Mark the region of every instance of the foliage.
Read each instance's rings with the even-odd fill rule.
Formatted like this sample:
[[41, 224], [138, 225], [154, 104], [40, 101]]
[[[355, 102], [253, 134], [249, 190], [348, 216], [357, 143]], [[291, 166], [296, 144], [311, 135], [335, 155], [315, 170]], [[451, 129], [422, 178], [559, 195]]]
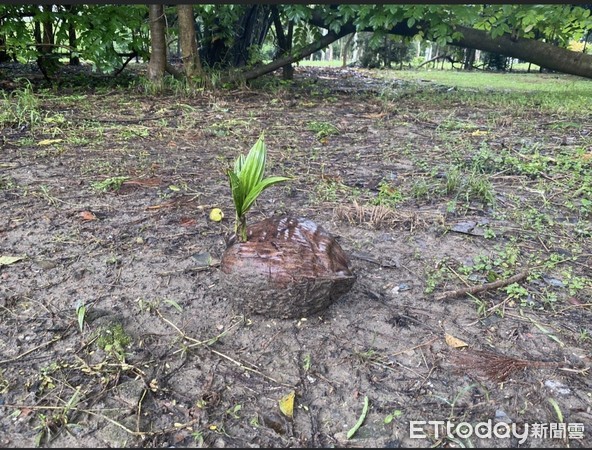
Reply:
[[[121, 66], [123, 56], [135, 52], [140, 56], [148, 56], [149, 38], [147, 24], [147, 7], [143, 5], [89, 5], [76, 5], [71, 8], [61, 5], [39, 7], [35, 5], [0, 5], [1, 25], [7, 53], [14, 55], [20, 62], [26, 63], [36, 59], [40, 51], [35, 44], [34, 32], [35, 24], [49, 20], [52, 25], [53, 52], [60, 56], [67, 56], [71, 53], [90, 63], [99, 70], [109, 72]], [[77, 39], [76, 48], [71, 48], [69, 41], [70, 23], [73, 23], [77, 31]]]
[[[493, 38], [507, 33], [516, 38], [543, 39], [566, 48], [583, 39], [592, 27], [592, 19], [589, 8], [565, 4], [538, 5], [524, 4], [461, 4], [455, 5], [427, 4], [366, 4], [316, 5], [288, 4], [277, 6], [282, 21], [294, 23], [293, 49], [297, 51], [322, 35], [319, 23], [323, 23], [330, 31], [337, 32], [346, 24], [353, 24], [358, 31], [373, 30], [377, 41], [396, 26], [405, 25], [408, 29], [406, 36], [430, 40], [440, 45], [445, 45], [461, 35], [454, 27], [465, 26], [487, 31]], [[0, 14], [5, 51], [22, 62], [34, 61], [41, 51], [34, 38], [35, 24], [52, 23], [51, 47], [60, 56], [76, 56], [105, 72], [116, 70], [130, 54], [146, 60], [149, 56], [149, 37], [146, 5], [106, 5], [83, 4], [46, 6], [30, 5], [0, 5]], [[197, 34], [202, 50], [202, 57], [211, 68], [220, 65], [247, 64], [249, 55], [260, 53], [264, 42], [269, 54], [270, 30], [269, 6], [264, 5], [225, 4], [195, 4], [194, 9], [196, 17]], [[168, 25], [169, 42], [174, 45], [178, 35], [174, 6], [164, 8]], [[69, 33], [72, 25], [77, 32], [76, 48], [70, 48]], [[248, 22], [256, 7], [259, 15], [255, 22]], [[244, 50], [247, 58], [238, 56]], [[243, 34], [248, 41], [241, 43]]]
[[250, 150], [246, 157], [242, 154], [237, 157], [234, 164], [234, 170], [230, 169], [227, 170], [236, 214], [235, 233], [241, 242], [247, 242], [246, 214], [262, 192], [267, 188], [273, 185], [290, 179], [291, 178], [276, 176], [264, 178], [267, 155], [264, 139], [264, 134], [262, 133], [257, 141]]

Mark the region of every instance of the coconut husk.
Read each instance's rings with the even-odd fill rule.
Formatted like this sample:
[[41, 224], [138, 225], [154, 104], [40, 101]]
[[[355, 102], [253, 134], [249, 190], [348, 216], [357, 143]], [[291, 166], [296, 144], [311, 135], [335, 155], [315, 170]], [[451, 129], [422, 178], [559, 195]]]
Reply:
[[306, 317], [321, 312], [351, 289], [356, 278], [351, 269], [349, 259], [333, 235], [309, 219], [286, 216], [276, 216], [250, 225], [247, 229], [247, 242], [240, 242], [233, 237], [221, 258], [222, 282], [223, 286], [238, 308], [248, 313], [262, 314], [269, 317], [284, 318]]

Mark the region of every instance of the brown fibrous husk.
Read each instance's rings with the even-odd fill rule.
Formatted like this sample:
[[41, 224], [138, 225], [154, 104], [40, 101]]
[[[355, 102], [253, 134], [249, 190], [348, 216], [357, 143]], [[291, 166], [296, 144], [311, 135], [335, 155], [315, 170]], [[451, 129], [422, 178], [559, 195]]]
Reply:
[[253, 313], [278, 318], [298, 318], [320, 313], [351, 289], [356, 278], [350, 267], [350, 260], [334, 237], [322, 227], [307, 219], [287, 216], [275, 216], [251, 225], [247, 228], [247, 242], [240, 242], [233, 237], [221, 258], [222, 284], [237, 308], [246, 313]]

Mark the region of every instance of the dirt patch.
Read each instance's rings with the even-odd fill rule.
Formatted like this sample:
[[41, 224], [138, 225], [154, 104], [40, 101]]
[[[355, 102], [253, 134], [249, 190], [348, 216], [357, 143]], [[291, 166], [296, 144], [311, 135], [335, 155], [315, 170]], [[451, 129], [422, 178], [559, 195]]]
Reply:
[[[274, 79], [265, 87], [208, 93], [198, 97], [147, 96], [138, 88], [102, 87], [86, 92], [65, 86], [57, 93], [39, 90], [42, 118], [36, 128], [5, 126], [0, 135], [0, 256], [23, 257], [0, 266], [0, 445], [7, 447], [388, 447], [459, 446], [588, 447], [592, 442], [591, 352], [590, 227], [563, 208], [544, 205], [529, 175], [487, 172], [494, 185], [495, 207], [488, 203], [486, 192], [466, 191], [451, 209], [452, 192], [438, 197], [431, 189], [442, 180], [451, 180], [449, 164], [476, 158], [484, 141], [492, 148], [531, 145], [551, 151], [565, 139], [565, 130], [549, 127], [544, 113], [512, 117], [512, 105], [502, 112], [507, 122], [492, 122], [501, 112], [464, 104], [457, 92], [432, 85], [382, 81], [362, 70], [298, 69], [296, 85], [288, 87]], [[266, 191], [248, 217], [251, 222], [280, 213], [310, 218], [333, 234], [350, 257], [357, 279], [353, 289], [319, 316], [283, 321], [239, 314], [231, 302], [242, 286], [221, 288], [219, 261], [233, 228], [231, 199], [223, 168], [254, 143], [265, 130], [271, 174], [293, 176], [294, 180]], [[508, 424], [518, 431], [510, 437], [468, 436], [412, 421]], [[437, 294], [514, 275], [528, 268], [532, 276], [510, 290], [503, 288], [436, 301]], [[540, 233], [506, 211], [533, 207], [549, 208], [552, 220]], [[592, 130], [588, 122], [569, 142], [572, 147], [587, 148]], [[295, 392], [293, 418], [280, 411], [279, 400]], [[547, 261], [551, 254], [564, 255], [560, 264], [535, 267], [534, 260]], [[208, 220], [212, 207], [222, 208], [226, 217], [221, 223]], [[474, 151], [453, 156], [458, 141]], [[361, 417], [365, 420], [352, 437], [347, 434]], [[489, 127], [487, 137], [474, 131], [478, 125]], [[449, 127], [453, 124], [470, 120], [474, 127]], [[439, 106], [428, 99], [437, 93], [443, 96]], [[369, 408], [364, 418], [361, 413], [367, 397]], [[489, 257], [490, 268], [477, 269]], [[430, 182], [422, 192], [418, 181]], [[523, 443], [518, 433], [529, 433]]]

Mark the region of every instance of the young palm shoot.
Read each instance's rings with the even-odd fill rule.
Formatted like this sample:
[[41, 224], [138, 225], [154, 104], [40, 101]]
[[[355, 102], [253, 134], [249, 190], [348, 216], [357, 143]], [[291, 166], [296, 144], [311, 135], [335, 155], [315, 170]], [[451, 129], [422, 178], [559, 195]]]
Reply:
[[247, 237], [246, 214], [262, 192], [268, 187], [281, 182], [289, 180], [291, 178], [275, 176], [263, 179], [266, 162], [266, 150], [263, 132], [257, 141], [251, 149], [246, 157], [243, 154], [239, 155], [234, 164], [234, 170], [228, 169], [227, 173], [229, 178], [231, 190], [236, 212], [235, 233], [240, 242], [247, 242]]

